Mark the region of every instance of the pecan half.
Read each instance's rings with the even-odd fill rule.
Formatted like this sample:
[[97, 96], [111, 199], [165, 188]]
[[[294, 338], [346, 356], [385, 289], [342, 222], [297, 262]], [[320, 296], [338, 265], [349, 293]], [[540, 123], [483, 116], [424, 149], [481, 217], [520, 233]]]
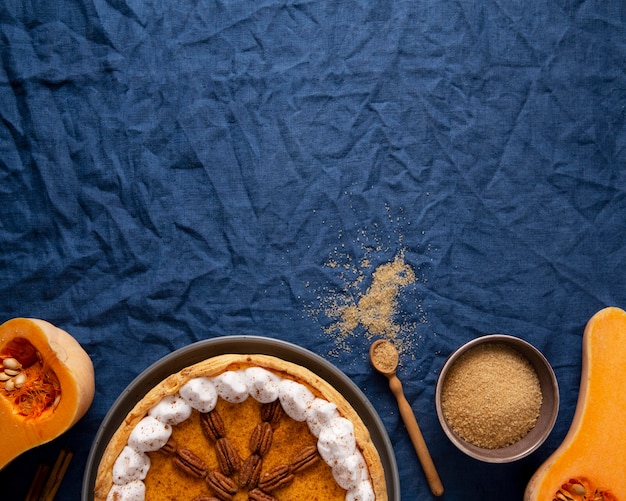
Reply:
[[270, 423], [265, 421], [258, 424], [253, 431], [250, 438], [249, 447], [251, 452], [263, 456], [268, 452], [271, 446], [273, 437], [273, 431]]
[[205, 463], [197, 456], [192, 452], [186, 449], [178, 449], [173, 458], [173, 463], [188, 475], [198, 478], [204, 478], [207, 473], [207, 468]]
[[237, 485], [233, 480], [218, 471], [212, 471], [207, 474], [206, 481], [208, 486], [221, 501], [230, 501], [237, 491]]
[[271, 495], [259, 489], [254, 489], [248, 492], [248, 501], [278, 501], [278, 499]]
[[177, 445], [175, 441], [170, 437], [167, 442], [163, 447], [161, 447], [160, 451], [167, 454], [175, 454], [177, 449]]
[[238, 471], [241, 465], [241, 459], [237, 451], [227, 437], [216, 440], [216, 453], [220, 469], [223, 474], [229, 476]]
[[225, 436], [225, 429], [223, 421], [220, 415], [217, 411], [214, 410], [207, 413], [200, 413], [200, 421], [201, 427], [206, 437], [212, 442], [214, 442]]
[[311, 466], [317, 462], [320, 458], [316, 445], [312, 445], [302, 449], [291, 458], [290, 471], [294, 473], [301, 471]]
[[263, 404], [261, 408], [261, 421], [267, 422], [271, 424], [273, 428], [277, 426], [284, 413], [282, 406], [279, 399], [276, 399], [275, 401], [268, 403]]
[[242, 464], [239, 474], [239, 484], [240, 488], [249, 490], [255, 488], [257, 485], [261, 474], [262, 464], [262, 458], [256, 454], [252, 454]]
[[266, 492], [271, 492], [287, 485], [292, 482], [295, 477], [290, 471], [289, 465], [280, 465], [273, 468], [261, 477], [258, 484], [260, 489]]

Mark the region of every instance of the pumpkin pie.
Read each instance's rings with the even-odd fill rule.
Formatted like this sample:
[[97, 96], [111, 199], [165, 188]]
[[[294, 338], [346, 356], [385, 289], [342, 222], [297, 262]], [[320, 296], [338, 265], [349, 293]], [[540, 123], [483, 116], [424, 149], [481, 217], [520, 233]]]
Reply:
[[387, 490], [381, 460], [367, 428], [349, 402], [331, 385], [306, 368], [273, 356], [231, 354], [214, 357], [190, 366], [168, 377], [148, 392], [134, 407], [114, 434], [103, 455], [98, 468], [94, 494], [95, 501], [247, 501], [283, 501], [301, 499], [332, 501], [387, 501]]

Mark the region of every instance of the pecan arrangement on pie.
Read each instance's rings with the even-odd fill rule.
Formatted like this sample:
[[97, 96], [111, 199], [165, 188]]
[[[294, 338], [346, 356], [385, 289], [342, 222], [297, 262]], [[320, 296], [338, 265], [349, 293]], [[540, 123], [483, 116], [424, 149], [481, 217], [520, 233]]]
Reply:
[[233, 355], [214, 357], [186, 368], [160, 382], [138, 402], [114, 434], [100, 461], [94, 491], [94, 501], [242, 501], [335, 500], [358, 501], [387, 501], [387, 491], [381, 459], [365, 425], [347, 400], [331, 385], [304, 367], [267, 355]]

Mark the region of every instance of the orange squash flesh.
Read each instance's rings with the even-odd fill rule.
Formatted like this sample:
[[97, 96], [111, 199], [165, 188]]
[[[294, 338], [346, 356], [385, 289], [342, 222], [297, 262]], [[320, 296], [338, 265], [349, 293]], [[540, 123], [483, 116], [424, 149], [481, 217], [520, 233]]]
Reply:
[[598, 312], [588, 321], [583, 338], [583, 352], [580, 390], [577, 405], [571, 426], [563, 442], [535, 473], [527, 486], [524, 501], [549, 501], [561, 499], [604, 501], [626, 501], [626, 312], [616, 307], [609, 307]]
[[21, 453], [52, 440], [66, 431], [84, 415], [93, 401], [95, 388], [93, 364], [90, 358], [78, 342], [66, 332], [43, 320], [23, 318], [15, 318], [0, 325], [0, 373], [5, 359], [12, 358], [19, 361], [26, 380], [19, 388], [6, 389], [4, 382], [0, 383], [0, 428], [2, 436], [0, 450], [0, 470]]

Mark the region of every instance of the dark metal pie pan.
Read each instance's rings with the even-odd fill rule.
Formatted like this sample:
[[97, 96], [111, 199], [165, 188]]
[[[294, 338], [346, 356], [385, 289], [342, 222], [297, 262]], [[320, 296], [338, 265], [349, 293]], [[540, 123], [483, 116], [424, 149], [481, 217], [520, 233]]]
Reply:
[[99, 463], [109, 441], [128, 413], [141, 398], [153, 387], [168, 376], [188, 366], [209, 358], [227, 353], [242, 354], [262, 354], [275, 356], [307, 368], [335, 387], [348, 401], [356, 411], [369, 430], [374, 444], [380, 455], [385, 474], [389, 501], [399, 501], [401, 497], [399, 475], [392, 444], [381, 420], [371, 403], [358, 387], [339, 369], [318, 355], [306, 349], [284, 341], [263, 337], [242, 335], [240, 336], [226, 336], [197, 342], [175, 351], [154, 363], [133, 380], [116, 400], [101, 424], [90, 450], [84, 475], [81, 498], [82, 501], [94, 501], [93, 492]]

